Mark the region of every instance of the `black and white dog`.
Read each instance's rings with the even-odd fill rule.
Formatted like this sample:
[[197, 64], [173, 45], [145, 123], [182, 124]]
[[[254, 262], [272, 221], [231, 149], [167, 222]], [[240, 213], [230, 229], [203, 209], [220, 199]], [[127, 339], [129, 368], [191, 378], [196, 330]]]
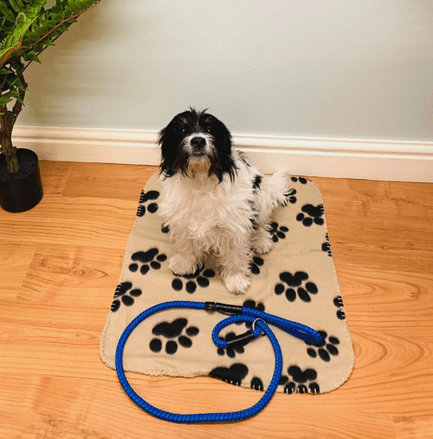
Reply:
[[169, 228], [175, 252], [169, 261], [169, 268], [177, 275], [193, 274], [211, 252], [216, 255], [221, 271], [221, 278], [228, 291], [235, 294], [245, 293], [250, 283], [250, 266], [254, 253], [265, 254], [273, 247], [269, 228], [272, 212], [278, 205], [286, 205], [289, 192], [290, 176], [285, 172], [278, 172], [271, 177], [266, 177], [250, 166], [241, 152], [232, 148], [231, 134], [224, 124], [206, 111], [199, 112], [191, 109], [175, 116], [171, 122], [160, 132], [159, 139], [162, 154], [160, 179], [163, 187], [163, 197], [159, 210]]

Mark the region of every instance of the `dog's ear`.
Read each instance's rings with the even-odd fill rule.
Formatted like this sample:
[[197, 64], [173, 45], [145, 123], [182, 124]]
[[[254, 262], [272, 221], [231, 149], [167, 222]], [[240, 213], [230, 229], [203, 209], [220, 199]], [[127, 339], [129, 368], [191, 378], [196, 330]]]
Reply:
[[230, 157], [232, 153], [232, 137], [230, 132], [226, 127], [224, 124], [226, 140], [226, 147], [230, 152]]
[[224, 134], [225, 142], [225, 146], [227, 150], [231, 153], [232, 143], [232, 137], [230, 132], [226, 126], [221, 121], [222, 129]]
[[187, 162], [188, 154], [180, 147], [185, 136], [185, 131], [190, 123], [191, 116], [191, 112], [187, 111], [175, 116], [166, 127], [161, 130], [158, 137], [158, 143], [161, 149], [161, 174], [165, 177], [170, 177], [176, 174], [178, 171], [185, 172], [184, 165]]
[[224, 123], [216, 119], [218, 124], [218, 134], [215, 139], [218, 155], [219, 165], [214, 171], [218, 178], [221, 183], [223, 175], [227, 173], [232, 181], [236, 178], [237, 168], [233, 160], [232, 155], [232, 137], [230, 132]]
[[161, 149], [161, 174], [167, 177], [174, 175], [173, 165], [176, 158], [176, 149], [175, 144], [174, 133], [172, 123], [171, 121], [170, 124], [163, 128], [159, 133], [157, 142]]

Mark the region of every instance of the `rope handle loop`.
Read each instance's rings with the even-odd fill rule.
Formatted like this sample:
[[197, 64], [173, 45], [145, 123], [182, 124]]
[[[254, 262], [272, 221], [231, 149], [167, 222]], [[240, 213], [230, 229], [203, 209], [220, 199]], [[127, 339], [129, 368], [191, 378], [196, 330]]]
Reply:
[[[277, 389], [282, 372], [283, 360], [280, 346], [273, 332], [268, 325], [273, 325], [303, 340], [317, 345], [323, 341], [321, 335], [310, 327], [273, 315], [251, 308], [210, 302], [173, 301], [159, 304], [148, 309], [139, 314], [126, 328], [120, 338], [116, 349], [115, 362], [116, 370], [120, 383], [127, 394], [138, 406], [151, 415], [163, 420], [176, 423], [222, 423], [246, 420], [254, 416], [264, 409], [270, 401]], [[123, 353], [126, 342], [132, 332], [143, 320], [156, 313], [169, 309], [186, 309], [204, 310], [210, 312], [218, 312], [231, 315], [224, 319], [215, 326], [212, 332], [212, 340], [217, 347], [224, 348], [236, 346], [218, 337], [222, 329], [234, 323], [251, 322], [253, 327], [244, 334], [237, 336], [237, 342], [246, 344], [253, 339], [263, 335], [268, 337], [272, 345], [275, 356], [275, 364], [274, 371], [270, 385], [260, 400], [250, 408], [239, 411], [222, 413], [178, 414], [172, 413], [158, 409], [147, 402], [135, 392], [129, 383], [125, 375], [123, 363]]]

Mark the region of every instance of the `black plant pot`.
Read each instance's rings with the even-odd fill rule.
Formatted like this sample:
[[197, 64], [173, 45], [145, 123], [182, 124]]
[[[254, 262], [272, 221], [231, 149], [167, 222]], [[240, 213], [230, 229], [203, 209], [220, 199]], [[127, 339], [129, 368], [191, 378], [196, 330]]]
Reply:
[[17, 150], [17, 156], [20, 167], [19, 173], [9, 174], [7, 171], [5, 155], [0, 154], [0, 206], [5, 210], [9, 212], [21, 212], [29, 210], [37, 205], [41, 201], [43, 194], [38, 158], [35, 152], [27, 149], [21, 148]]

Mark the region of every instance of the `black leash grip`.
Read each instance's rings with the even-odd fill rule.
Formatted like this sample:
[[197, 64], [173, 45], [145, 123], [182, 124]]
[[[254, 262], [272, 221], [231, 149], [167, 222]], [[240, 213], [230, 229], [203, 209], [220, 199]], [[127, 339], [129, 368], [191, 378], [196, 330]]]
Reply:
[[238, 306], [229, 304], [218, 303], [212, 302], [205, 302], [205, 310], [210, 311], [215, 311], [219, 312], [223, 314], [232, 315], [241, 314], [242, 312], [242, 306]]
[[255, 338], [254, 333], [249, 330], [244, 333], [236, 336], [235, 338], [230, 340], [226, 340], [227, 346], [227, 348], [237, 348], [242, 347], [249, 343], [249, 342]]

